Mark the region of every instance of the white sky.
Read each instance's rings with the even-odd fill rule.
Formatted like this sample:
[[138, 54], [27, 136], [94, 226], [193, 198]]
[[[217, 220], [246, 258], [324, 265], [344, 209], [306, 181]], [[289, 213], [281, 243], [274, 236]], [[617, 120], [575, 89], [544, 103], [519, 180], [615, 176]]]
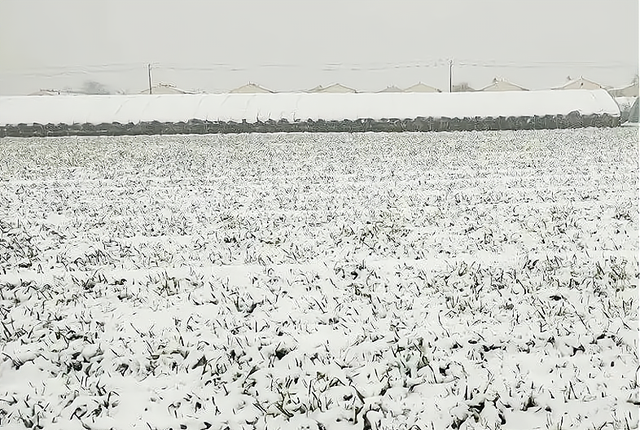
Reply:
[[224, 0], [0, 0], [0, 95], [26, 94], [42, 88], [80, 88], [86, 80], [96, 80], [113, 90], [142, 91], [147, 85], [146, 63], [153, 63], [153, 83], [166, 82], [188, 90], [225, 91], [251, 81], [279, 91], [304, 89], [339, 82], [363, 91], [376, 91], [393, 84], [404, 88], [419, 81], [448, 90], [448, 59], [454, 59], [453, 84], [464, 81], [477, 88], [489, 84], [495, 75], [533, 89], [562, 85], [568, 76], [583, 76], [613, 87], [629, 83], [638, 71], [638, 0]]

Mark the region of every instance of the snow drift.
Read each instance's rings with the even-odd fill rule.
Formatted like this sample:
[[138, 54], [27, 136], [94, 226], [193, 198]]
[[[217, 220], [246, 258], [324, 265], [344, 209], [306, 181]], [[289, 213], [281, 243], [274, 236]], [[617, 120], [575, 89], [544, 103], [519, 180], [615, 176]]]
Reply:
[[[469, 93], [382, 93], [348, 94], [316, 93], [159, 95], [44, 97], [0, 97], [0, 126], [38, 124], [77, 125], [161, 123], [171, 124], [201, 121], [216, 123], [240, 123], [244, 124], [317, 122], [322, 121], [406, 121], [420, 118], [460, 120], [468, 119], [461, 129], [484, 129], [476, 124], [483, 118], [527, 118], [571, 115], [582, 117], [590, 116], [619, 118], [620, 110], [614, 99], [604, 90], [578, 90], [574, 91], [548, 91]], [[523, 127], [515, 123], [489, 125], [487, 129], [510, 129]], [[419, 130], [449, 129], [451, 125], [440, 122], [437, 127], [420, 125]], [[63, 127], [57, 132], [74, 134], [74, 129]], [[251, 126], [245, 129], [227, 131], [260, 131]], [[172, 129], [165, 132], [194, 132], [183, 128], [178, 131]], [[549, 124], [544, 123], [534, 128], [550, 128]], [[579, 122], [574, 121], [567, 126], [581, 126]], [[561, 123], [551, 128], [566, 128]], [[118, 134], [118, 130], [110, 130], [108, 134]], [[267, 131], [297, 131], [285, 129]], [[226, 131], [217, 129], [208, 132]]]

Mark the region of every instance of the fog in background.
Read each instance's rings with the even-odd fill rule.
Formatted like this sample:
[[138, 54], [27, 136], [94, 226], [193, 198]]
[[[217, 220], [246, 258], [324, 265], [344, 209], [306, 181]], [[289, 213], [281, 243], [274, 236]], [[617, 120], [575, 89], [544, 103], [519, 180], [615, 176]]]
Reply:
[[583, 76], [606, 85], [621, 86], [630, 82], [638, 72], [638, 0], [441, 0], [429, 1], [395, 0], [236, 0], [230, 1], [200, 0], [0, 0], [0, 95], [28, 94], [43, 89], [82, 89], [88, 86], [100, 91], [137, 93], [148, 87], [147, 64], [152, 64], [153, 83], [165, 82], [184, 89], [223, 92], [251, 81], [277, 91], [302, 90], [338, 82], [362, 91], [377, 91], [391, 85], [406, 87], [420, 81], [447, 91], [449, 84], [449, 60], [453, 61], [453, 84], [465, 82], [475, 88], [490, 84], [494, 77], [501, 77], [534, 90], [563, 84], [567, 78]]

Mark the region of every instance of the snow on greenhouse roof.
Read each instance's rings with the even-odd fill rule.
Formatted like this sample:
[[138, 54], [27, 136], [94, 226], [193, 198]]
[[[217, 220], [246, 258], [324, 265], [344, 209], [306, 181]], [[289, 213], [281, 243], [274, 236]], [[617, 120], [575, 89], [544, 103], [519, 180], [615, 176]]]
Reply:
[[291, 122], [298, 120], [345, 120], [370, 119], [377, 120], [385, 118], [410, 119], [421, 117], [447, 117], [451, 118], [548, 115], [567, 114], [575, 110], [584, 115], [599, 114], [619, 115], [620, 111], [614, 99], [604, 90], [549, 91], [456, 93], [351, 93], [343, 94], [321, 93], [226, 94], [164, 95], [133, 95], [56, 97], [34, 97], [22, 96], [0, 97], [0, 125], [12, 125], [23, 123], [58, 124], [91, 123], [95, 124], [116, 122], [123, 123], [148, 121], [177, 122], [193, 119], [217, 121], [253, 122], [285, 119]]

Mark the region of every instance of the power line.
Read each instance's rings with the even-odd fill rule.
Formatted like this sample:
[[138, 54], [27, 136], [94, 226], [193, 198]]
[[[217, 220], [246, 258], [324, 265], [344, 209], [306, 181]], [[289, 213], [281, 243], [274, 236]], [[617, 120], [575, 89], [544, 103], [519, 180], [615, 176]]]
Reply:
[[[307, 64], [277, 63], [242, 64], [233, 63], [215, 63], [196, 65], [191, 65], [183, 63], [167, 63], [157, 62], [152, 64], [153, 69], [188, 72], [218, 72], [222, 71], [235, 72], [249, 71], [272, 68], [283, 69], [304, 69], [328, 72], [341, 71], [377, 71], [422, 68], [432, 68], [447, 67], [450, 59], [435, 59], [426, 61], [384, 62], [341, 63]], [[120, 73], [147, 69], [147, 63], [112, 63], [104, 64], [61, 66], [48, 66], [0, 71], [1, 75], [19, 75], [27, 77], [57, 77], [80, 74], [99, 73]], [[620, 61], [612, 62], [582, 61], [490, 61], [457, 59], [452, 62], [455, 67], [498, 68], [531, 69], [576, 67], [591, 68], [618, 68], [637, 67], [637, 63]]]
[[16, 70], [0, 71], [0, 75], [18, 75], [24, 77], [61, 77], [73, 75], [84, 74], [109, 73], [119, 73], [138, 70], [141, 68], [129, 66], [127, 67], [121, 66], [119, 67], [103, 67], [97, 68], [93, 67], [89, 68], [55, 68], [51, 69], [46, 67], [21, 70]]
[[554, 69], [571, 67], [572, 68], [577, 68], [579, 67], [593, 69], [617, 69], [631, 67], [634, 65], [630, 63], [581, 63], [577, 62], [539, 63], [488, 63], [464, 62], [459, 62], [455, 64], [462, 67], [491, 68], [499, 68], [522, 69]]

